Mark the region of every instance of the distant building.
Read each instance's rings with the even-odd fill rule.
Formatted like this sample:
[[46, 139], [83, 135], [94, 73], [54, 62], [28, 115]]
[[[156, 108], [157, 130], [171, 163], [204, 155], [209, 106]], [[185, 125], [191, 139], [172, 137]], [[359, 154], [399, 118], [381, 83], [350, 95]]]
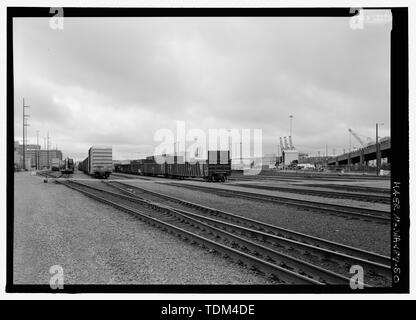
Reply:
[[[40, 169], [49, 168], [51, 165], [53, 157], [62, 160], [62, 151], [57, 149], [49, 150], [42, 150], [40, 146], [41, 145], [29, 144], [26, 145], [25, 160], [26, 164], [25, 168], [29, 170], [30, 169]], [[16, 169], [23, 169], [23, 145], [20, 145], [18, 141], [14, 141], [14, 165]]]
[[20, 142], [16, 141], [14, 143], [14, 168], [16, 169], [21, 167], [23, 159], [21, 154], [19, 152], [19, 143]]
[[327, 161], [328, 158], [324, 156], [313, 156], [311, 157], [304, 157], [300, 158], [299, 163], [303, 163], [305, 164], [307, 163], [317, 165], [324, 165], [328, 162]]
[[39, 169], [49, 168], [50, 167], [52, 163], [52, 159], [56, 158], [60, 160], [62, 160], [62, 150], [58, 150], [54, 149], [56, 150], [38, 150], [35, 154], [34, 156], [36, 160], [35, 161], [35, 166]]
[[278, 161], [278, 158], [276, 154], [265, 154], [262, 158], [262, 164], [266, 166], [275, 166], [277, 161]]
[[291, 165], [295, 160], [295, 162], [299, 162], [299, 151], [295, 149], [288, 149], [286, 150], [282, 150], [282, 156], [283, 164], [286, 166]]
[[300, 152], [299, 155], [299, 163], [309, 163], [308, 161], [309, 155], [310, 154]]

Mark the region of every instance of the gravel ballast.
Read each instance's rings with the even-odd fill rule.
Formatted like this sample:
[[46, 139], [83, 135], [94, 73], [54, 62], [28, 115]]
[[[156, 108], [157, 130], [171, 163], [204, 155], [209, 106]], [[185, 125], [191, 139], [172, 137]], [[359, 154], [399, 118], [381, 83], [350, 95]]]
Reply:
[[50, 182], [44, 183], [43, 178], [26, 173], [16, 173], [14, 191], [14, 265], [13, 276], [15, 284], [48, 284], [52, 275], [48, 272], [53, 265], [63, 266], [65, 284], [271, 284], [271, 280], [200, 248], [186, 243], [175, 237], [140, 221], [135, 217], [93, 200], [67, 187]]
[[166, 183], [158, 183], [162, 180], [148, 181], [138, 180], [123, 180], [122, 182], [127, 184], [136, 185], [150, 190], [159, 192], [210, 207], [270, 223], [277, 226], [305, 233], [310, 235], [337, 242], [389, 256], [390, 254], [390, 226], [371, 222], [365, 222], [360, 220], [346, 219], [341, 217], [301, 210], [294, 207], [265, 202], [253, 201], [248, 199], [224, 197], [196, 190], [171, 186]]

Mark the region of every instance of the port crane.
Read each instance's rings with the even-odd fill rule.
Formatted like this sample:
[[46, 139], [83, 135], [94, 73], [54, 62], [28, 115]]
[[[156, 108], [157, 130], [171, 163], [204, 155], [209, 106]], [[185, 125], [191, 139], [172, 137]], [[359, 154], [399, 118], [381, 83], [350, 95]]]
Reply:
[[367, 143], [365, 144], [361, 138], [360, 138], [356, 132], [355, 132], [350, 128], [347, 130], [349, 131], [351, 135], [353, 135], [355, 139], [359, 142], [362, 148], [364, 148], [370, 144], [374, 143], [372, 139], [368, 137], [367, 138]]

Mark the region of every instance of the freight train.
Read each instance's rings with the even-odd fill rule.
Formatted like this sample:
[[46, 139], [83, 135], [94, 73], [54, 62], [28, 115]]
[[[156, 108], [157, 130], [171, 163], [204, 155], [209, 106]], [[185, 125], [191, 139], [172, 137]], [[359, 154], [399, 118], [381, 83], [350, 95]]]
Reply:
[[60, 171], [61, 162], [62, 160], [58, 158], [53, 158], [51, 162], [51, 170], [54, 171]]
[[159, 160], [152, 156], [145, 158], [147, 159], [134, 160], [126, 164], [117, 164], [113, 167], [115, 172], [148, 176], [161, 176], [169, 178], [183, 179], [188, 178], [201, 178], [207, 181], [218, 181], [225, 182], [231, 174], [231, 161], [229, 151], [219, 151], [208, 151], [208, 159], [203, 161], [196, 161], [195, 163], [185, 162], [181, 157], [175, 156], [159, 156]]
[[102, 178], [107, 179], [113, 171], [112, 152], [112, 147], [96, 146], [92, 146], [88, 151], [88, 157], [79, 163], [78, 169], [82, 171], [87, 174], [97, 178]]
[[60, 172], [64, 174], [73, 174], [75, 166], [74, 161], [73, 159], [67, 157], [67, 158], [61, 161], [60, 168]]

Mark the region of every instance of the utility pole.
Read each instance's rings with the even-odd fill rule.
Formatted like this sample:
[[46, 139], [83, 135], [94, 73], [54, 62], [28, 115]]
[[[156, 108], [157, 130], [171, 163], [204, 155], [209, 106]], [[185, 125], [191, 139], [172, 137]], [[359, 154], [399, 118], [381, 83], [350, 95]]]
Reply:
[[227, 130], [228, 134], [228, 147], [230, 159], [231, 159], [232, 155], [232, 144], [231, 133], [230, 135], [231, 131], [230, 129]]
[[349, 151], [351, 154], [351, 130], [349, 133]]
[[380, 165], [379, 158], [379, 153], [378, 136], [378, 123], [376, 123], [376, 168], [377, 172], [376, 173], [378, 177], [379, 174]]
[[25, 113], [25, 108], [29, 108], [29, 106], [26, 106], [23, 97], [23, 169], [25, 172], [26, 168], [26, 127], [30, 125], [26, 123], [26, 118], [27, 118], [30, 116]]
[[199, 158], [199, 149], [197, 144], [198, 138], [196, 137], [194, 137], [194, 141], [196, 145], [195, 155], [194, 153], [195, 158]]
[[[37, 148], [36, 146], [35, 154], [36, 156], [35, 155], [36, 163], [36, 170], [39, 170], [39, 164], [40, 156], [40, 152]], [[40, 150], [39, 139], [39, 130], [36, 131], [37, 135], [37, 147], [38, 145]]]
[[280, 150], [281, 146], [280, 145], [280, 141], [278, 144], [277, 153], [277, 157], [281, 156], [280, 155]]
[[49, 132], [47, 132], [46, 143], [47, 159], [47, 169], [50, 169], [49, 164]]
[[240, 141], [240, 161], [242, 164], [242, 141]]
[[376, 123], [376, 162], [377, 176], [379, 176], [379, 173], [381, 164], [380, 149], [378, 139], [378, 125], [383, 125], [383, 123]]
[[349, 131], [349, 145], [348, 160], [348, 166], [352, 165], [351, 164], [351, 131]]

